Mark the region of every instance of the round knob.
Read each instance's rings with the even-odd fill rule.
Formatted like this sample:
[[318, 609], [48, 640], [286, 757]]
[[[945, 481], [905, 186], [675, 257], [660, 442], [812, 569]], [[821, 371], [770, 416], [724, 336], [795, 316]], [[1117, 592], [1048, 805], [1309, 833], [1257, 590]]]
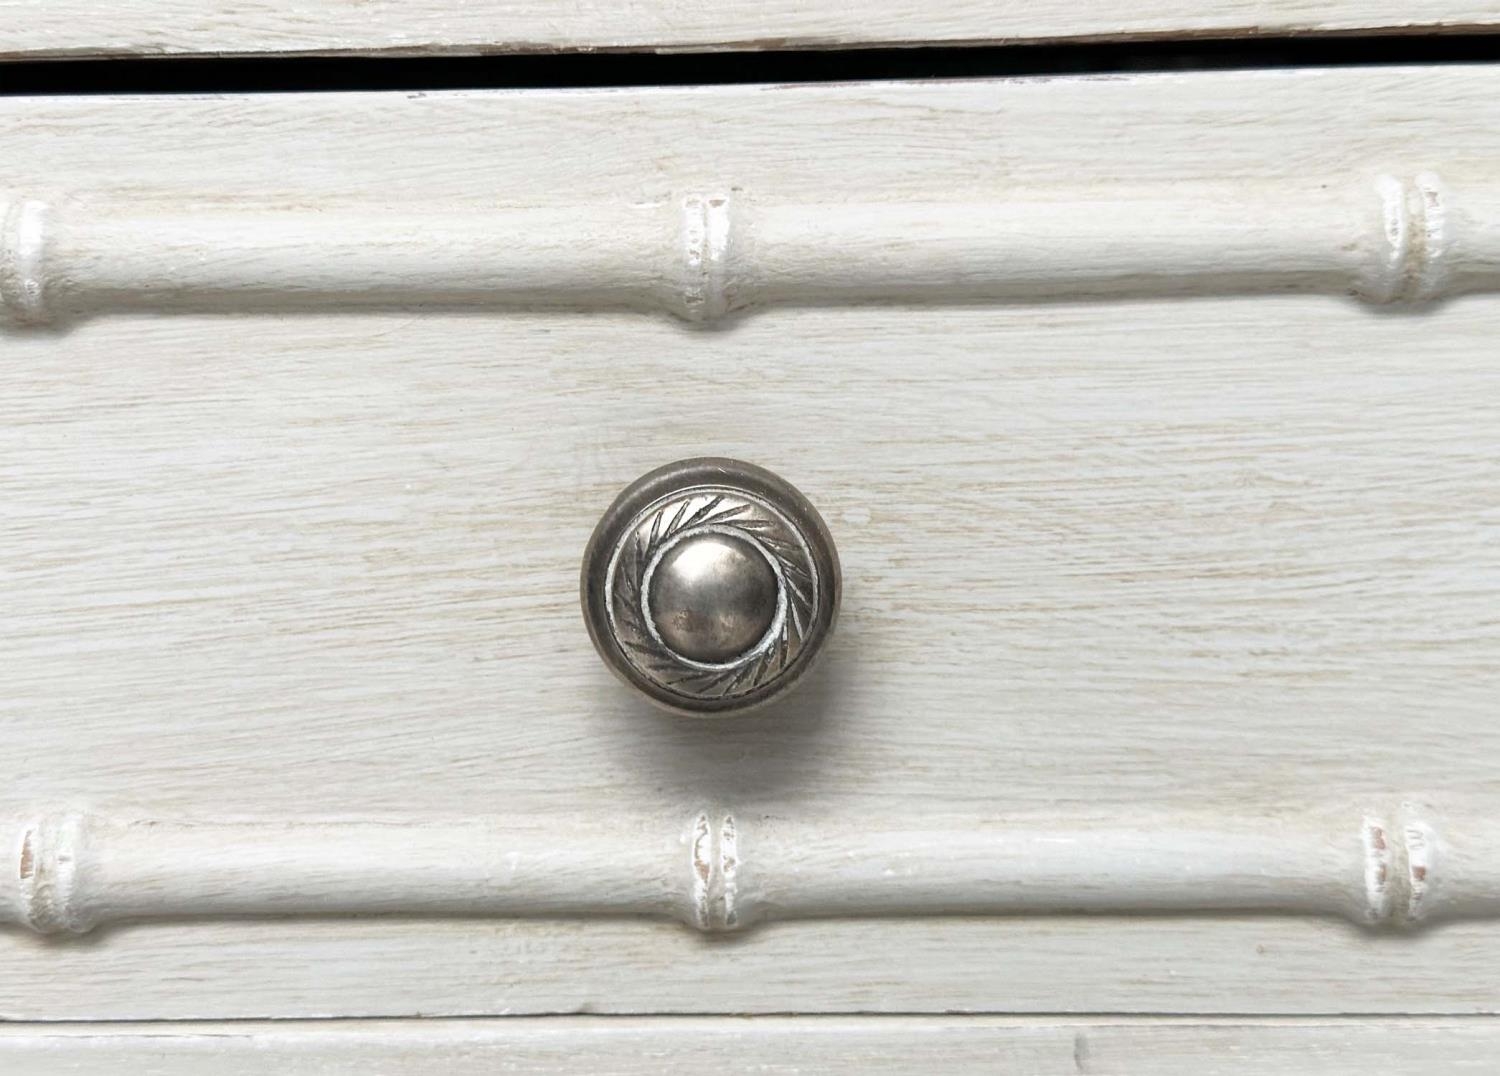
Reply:
[[777, 475], [753, 465], [720, 457], [677, 461], [646, 474], [623, 490], [604, 514], [585, 550], [581, 596], [591, 639], [610, 668], [655, 703], [676, 712], [699, 716], [744, 711], [781, 695], [805, 675], [834, 625], [841, 589], [838, 556], [825, 523], [804, 496]]

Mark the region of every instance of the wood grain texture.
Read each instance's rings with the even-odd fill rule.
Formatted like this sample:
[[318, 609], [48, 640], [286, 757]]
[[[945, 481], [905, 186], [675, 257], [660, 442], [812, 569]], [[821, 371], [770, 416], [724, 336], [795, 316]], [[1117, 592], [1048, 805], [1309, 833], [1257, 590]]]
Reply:
[[17, 931], [4, 937], [6, 978], [0, 982], [0, 1012], [7, 1020], [181, 1020], [277, 1017], [678, 1013], [1257, 1013], [1489, 1014], [1500, 991], [1491, 923], [1462, 923], [1400, 937], [1376, 937], [1338, 920], [1239, 916], [1189, 918], [1113, 916], [855, 920], [774, 924], [751, 934], [706, 938], [674, 924], [603, 919], [343, 918], [324, 921], [274, 918], [256, 922], [129, 924], [64, 942]]
[[1500, 1042], [1500, 1022], [1493, 1018], [1260, 1020], [992, 1018], [802, 1018], [588, 1018], [201, 1024], [175, 1027], [160, 1025], [0, 1026], [0, 1064], [10, 1076], [111, 1076], [123, 1072], [194, 1076], [208, 1069], [221, 1076], [321, 1076], [334, 1072], [377, 1072], [394, 1076], [485, 1076], [498, 1071], [589, 1073], [593, 1076], [638, 1076], [700, 1068], [731, 1074], [960, 1072], [1016, 1076], [1087, 1076], [1091, 1074], [1171, 1076], [1250, 1076], [1294, 1072], [1317, 1076], [1490, 1073]]
[[[108, 817], [285, 823], [569, 816], [675, 832], [701, 809], [733, 813], [752, 833], [824, 823], [829, 864], [875, 820], [1124, 818], [1302, 820], [1310, 802], [1355, 819], [1403, 804], [1493, 806], [1500, 674], [1500, 379], [1491, 295], [1382, 314], [1341, 297], [1272, 293], [1251, 297], [778, 308], [715, 331], [621, 310], [318, 309], [122, 314], [0, 338], [0, 487], [3, 817], [72, 809]], [[194, 205], [208, 191], [228, 205], [437, 207], [443, 214], [670, 200], [681, 193], [741, 186], [796, 204], [986, 200], [1061, 184], [1296, 183], [1300, 177], [1441, 170], [1454, 187], [1487, 182], [1500, 159], [1500, 75], [1483, 67], [705, 90], [0, 101], [0, 187], [85, 216], [99, 204]], [[1483, 922], [1377, 939], [1345, 923], [1231, 915], [1188, 923], [1163, 916], [776, 923], [737, 939], [704, 939], [673, 924], [467, 918], [122, 925], [64, 945], [12, 930], [0, 935], [0, 1014], [29, 1019], [681, 1011], [1490, 1011], [1500, 996], [1500, 938]], [[577, 606], [578, 559], [597, 516], [621, 485], [660, 462], [709, 452], [770, 465], [807, 493], [831, 524], [846, 569], [842, 624], [814, 681], [769, 715], [709, 724], [659, 717], [621, 691], [591, 650]]]
[[946, 0], [918, 7], [895, 0], [869, 0], [860, 4], [766, 0], [755, 4], [664, 0], [619, 5], [588, 0], [489, 0], [461, 5], [432, 0], [372, 0], [357, 5], [328, 0], [193, 3], [189, 0], [163, 0], [103, 6], [83, 0], [0, 0], [0, 55], [23, 56], [386, 52], [412, 54], [598, 49], [709, 50], [988, 43], [1020, 40], [1204, 35], [1231, 36], [1420, 28], [1454, 29], [1500, 26], [1500, 8], [1480, 0], [1215, 0], [1211, 3], [1171, 0], [1129, 5], [1116, 2]]

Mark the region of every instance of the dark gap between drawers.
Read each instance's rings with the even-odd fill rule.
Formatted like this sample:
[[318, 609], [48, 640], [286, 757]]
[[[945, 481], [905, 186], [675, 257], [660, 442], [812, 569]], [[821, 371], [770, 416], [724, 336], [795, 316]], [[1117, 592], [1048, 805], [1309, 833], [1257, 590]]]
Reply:
[[343, 91], [567, 88], [1007, 77], [1303, 67], [1325, 67], [1488, 62], [1500, 58], [1500, 33], [1463, 33], [1456, 29], [1435, 33], [1128, 41], [926, 47], [676, 53], [588, 52], [425, 57], [384, 55], [362, 56], [168, 57], [97, 59], [69, 58], [0, 62], [0, 95], [330, 92]]

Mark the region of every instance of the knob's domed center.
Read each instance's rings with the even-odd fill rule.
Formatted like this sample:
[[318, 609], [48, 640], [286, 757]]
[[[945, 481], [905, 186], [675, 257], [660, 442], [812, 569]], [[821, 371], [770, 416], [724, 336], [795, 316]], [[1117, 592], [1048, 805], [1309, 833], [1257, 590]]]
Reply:
[[709, 663], [727, 662], [751, 649], [765, 634], [774, 620], [778, 594], [777, 578], [770, 564], [754, 545], [737, 537], [711, 532], [683, 539], [662, 557], [653, 574], [648, 593], [648, 611], [663, 641], [675, 652], [691, 660]]

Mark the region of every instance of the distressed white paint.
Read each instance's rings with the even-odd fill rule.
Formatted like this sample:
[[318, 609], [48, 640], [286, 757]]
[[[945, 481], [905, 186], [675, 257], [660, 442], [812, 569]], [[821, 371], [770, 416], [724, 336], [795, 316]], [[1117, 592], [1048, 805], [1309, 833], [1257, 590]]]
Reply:
[[1000, 914], [1265, 912], [1341, 916], [1364, 926], [1410, 926], [1448, 918], [1500, 916], [1500, 830], [1485, 812], [1456, 820], [1457, 843], [1407, 806], [1394, 824], [1382, 818], [1318, 819], [1318, 810], [1300, 811], [1295, 825], [1275, 817], [1184, 820], [1170, 818], [1015, 818], [1004, 821], [819, 817], [746, 826], [732, 817], [701, 813], [677, 829], [653, 833], [650, 823], [559, 818], [446, 822], [207, 823], [117, 822], [76, 814], [45, 816], [20, 825], [0, 883], [0, 924], [24, 925], [43, 933], [84, 932], [114, 921], [244, 915], [402, 914], [406, 915], [671, 917], [703, 931], [734, 930], [773, 919]]
[[140, 197], [63, 216], [35, 199], [13, 199], [0, 238], [0, 306], [19, 326], [134, 307], [220, 311], [427, 303], [664, 309], [693, 322], [712, 322], [756, 306], [777, 303], [828, 304], [879, 300], [945, 303], [1306, 291], [1356, 295], [1374, 302], [1427, 301], [1458, 293], [1500, 288], [1500, 186], [1489, 182], [1457, 196], [1430, 170], [1404, 180], [1385, 173], [1357, 182], [1176, 184], [1164, 191], [1102, 185], [988, 202], [917, 201], [804, 205], [761, 204], [752, 192], [685, 195], [645, 204], [596, 204], [560, 209], [412, 213], [377, 203], [284, 210], [188, 205], [144, 206]]
[[210, 1069], [218, 1076], [325, 1076], [329, 1072], [374, 1071], [395, 1076], [489, 1076], [496, 1071], [573, 1072], [599, 1076], [653, 1076], [665, 1070], [763, 1074], [956, 1072], [1010, 1076], [1076, 1076], [1098, 1072], [1122, 1076], [1281, 1076], [1289, 1071], [1310, 1076], [1417, 1076], [1491, 1072], [1500, 1043], [1500, 1022], [1495, 1018], [1356, 1019], [1204, 1019], [909, 1017], [903, 1018], [775, 1016], [759, 1018], [636, 1018], [552, 1017], [544, 1019], [283, 1022], [273, 1023], [0, 1026], [0, 1064], [9, 1076], [104, 1076], [148, 1071], [155, 1076], [196, 1076]]
[[1234, 36], [1371, 30], [1484, 28], [1500, 25], [1500, 11], [1484, 0], [1156, 0], [1128, 5], [1104, 0], [952, 0], [916, 5], [897, 0], [866, 0], [858, 5], [821, 0], [765, 0], [752, 4], [713, 0], [648, 0], [627, 4], [582, 0], [475, 0], [462, 4], [433, 0], [369, 0], [355, 5], [335, 0], [262, 0], [256, 4], [157, 0], [103, 6], [86, 0], [0, 0], [0, 55], [45, 56], [187, 53], [460, 53], [587, 49], [713, 50], [987, 43], [1021, 40], [1195, 35]]
[[235, 1019], [282, 1016], [593, 1013], [1099, 1013], [1492, 1013], [1500, 975], [1492, 959], [1494, 923], [1473, 920], [1397, 935], [1375, 935], [1336, 918], [1224, 914], [1217, 916], [1127, 915], [811, 920], [776, 923], [743, 934], [706, 937], [674, 923], [612, 918], [512, 919], [355, 916], [124, 924], [79, 938], [40, 937], [23, 930], [3, 931], [9, 978], [0, 984], [0, 1011], [9, 1019]]
[[[458, 890], [518, 831], [576, 850], [545, 883], [571, 899], [649, 901], [684, 919], [763, 921], [732, 939], [630, 916], [319, 916], [118, 923], [76, 940], [0, 931], [0, 1015], [23, 1019], [224, 1018], [596, 1011], [1490, 1011], [1500, 995], [1500, 942], [1491, 922], [1447, 914], [1489, 900], [1483, 819], [1493, 816], [1500, 688], [1497, 297], [1472, 293], [1413, 312], [1270, 288], [1255, 294], [1011, 297], [1004, 302], [789, 302], [709, 331], [607, 305], [539, 309], [472, 303], [191, 300], [0, 333], [1, 816], [164, 820], [161, 847], [82, 843], [72, 894], [136, 870], [122, 900], [201, 907], [174, 825], [438, 825]], [[581, 207], [657, 206], [652, 273], [688, 275], [682, 236], [702, 237], [703, 301], [732, 293], [732, 267], [774, 264], [732, 212], [691, 232], [672, 216], [691, 193], [743, 192], [752, 226], [759, 208], [996, 205], [1166, 189], [1295, 192], [1343, 217], [1306, 249], [1395, 286], [1463, 291], [1426, 270], [1459, 267], [1498, 227], [1481, 206], [1500, 156], [1500, 76], [1459, 67], [944, 84], [534, 93], [0, 100], [0, 185], [50, 237], [135, 207], [147, 219], [344, 219], [377, 202], [395, 219], [494, 222], [512, 212], [575, 215]], [[750, 457], [795, 481], [829, 518], [846, 568], [843, 619], [818, 676], [771, 714], [706, 725], [650, 715], [600, 667], [577, 611], [578, 557], [599, 513], [622, 484], [661, 461], [706, 452]], [[1018, 915], [861, 919], [889, 858], [930, 831], [1015, 851], [1084, 819], [1154, 838], [1235, 832], [1247, 843], [1204, 857], [1227, 892], [1261, 911], [1069, 916], [1080, 879], [1111, 895], [1151, 861], [1021, 857], [949, 865]], [[310, 893], [354, 894], [407, 851], [284, 845], [252, 842], [264, 867], [296, 866]], [[1328, 915], [1269, 915], [1284, 892], [1322, 908], [1431, 909], [1438, 926], [1383, 936]], [[67, 313], [63, 248], [11, 239], [5, 281], [42, 281], [42, 312]], [[689, 900], [683, 828], [702, 813], [708, 878]], [[668, 888], [595, 894], [593, 853], [609, 868]], [[1425, 173], [1441, 175], [1452, 216], [1410, 205]], [[1052, 884], [1052, 899], [1009, 903], [1014, 879]], [[777, 922], [774, 886], [820, 918]], [[934, 896], [896, 887], [905, 914], [933, 911]], [[1387, 827], [1388, 878], [1365, 817]], [[1299, 859], [1282, 875], [1265, 857], [1284, 843]], [[847, 266], [839, 250], [809, 240], [806, 255]], [[1178, 227], [1191, 236], [1200, 204], [1184, 197]], [[212, 846], [230, 878], [244, 848]], [[1378, 176], [1408, 184], [1381, 201]]]

